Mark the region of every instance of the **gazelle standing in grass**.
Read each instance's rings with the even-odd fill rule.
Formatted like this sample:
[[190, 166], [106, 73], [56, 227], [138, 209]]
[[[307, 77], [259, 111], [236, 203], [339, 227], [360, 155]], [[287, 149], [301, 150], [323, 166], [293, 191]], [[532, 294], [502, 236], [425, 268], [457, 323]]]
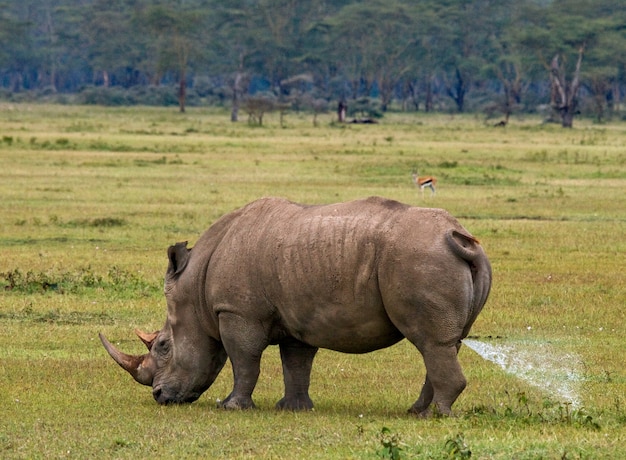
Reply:
[[414, 170], [412, 174], [412, 179], [415, 185], [419, 188], [421, 192], [423, 198], [424, 192], [424, 188], [431, 188], [431, 196], [434, 196], [436, 193], [435, 187], [437, 182], [436, 178], [432, 176], [419, 176], [417, 170]]

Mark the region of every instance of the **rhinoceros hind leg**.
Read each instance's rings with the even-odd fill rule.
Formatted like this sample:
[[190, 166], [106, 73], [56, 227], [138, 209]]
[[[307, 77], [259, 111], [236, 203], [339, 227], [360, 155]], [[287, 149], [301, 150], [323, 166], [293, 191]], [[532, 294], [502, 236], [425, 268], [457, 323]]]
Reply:
[[408, 412], [424, 417], [428, 417], [432, 415], [450, 415], [452, 405], [465, 388], [466, 381], [457, 358], [458, 346], [435, 346], [423, 351], [424, 360], [427, 372], [427, 378], [419, 398]]
[[311, 410], [313, 407], [313, 403], [308, 393], [310, 382], [310, 377], [313, 361], [318, 348], [312, 347], [294, 339], [291, 339], [280, 343], [279, 347], [282, 363], [285, 388], [285, 395], [276, 405], [277, 409], [297, 411], [298, 410]]

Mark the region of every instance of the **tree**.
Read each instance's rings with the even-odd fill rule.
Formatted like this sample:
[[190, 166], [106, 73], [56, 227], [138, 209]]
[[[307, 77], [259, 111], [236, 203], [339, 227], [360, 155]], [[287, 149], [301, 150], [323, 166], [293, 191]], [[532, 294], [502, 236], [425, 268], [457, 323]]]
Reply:
[[32, 43], [30, 39], [30, 24], [17, 18], [9, 9], [6, 3], [0, 3], [0, 68], [9, 74], [11, 83], [10, 84], [11, 90], [15, 92], [20, 91], [24, 85], [24, 78], [28, 68], [32, 63]]
[[74, 90], [79, 86], [79, 82], [89, 74], [89, 70], [84, 50], [82, 39], [79, 30], [81, 7], [79, 0], [61, 0], [54, 2], [39, 2], [35, 0], [26, 0], [22, 3], [14, 6], [22, 14], [22, 18], [33, 26], [30, 29], [32, 36], [32, 57], [36, 63], [36, 69], [38, 85], [56, 93], [60, 88], [69, 91]]
[[439, 45], [437, 32], [439, 27], [438, 22], [438, 17], [429, 5], [423, 4], [415, 10], [416, 22], [415, 21], [416, 38], [409, 52], [409, 57], [408, 62], [411, 67], [408, 77], [404, 83], [417, 110], [419, 106], [419, 93], [424, 92], [424, 110], [428, 112], [434, 109], [434, 81], [436, 73], [438, 69], [437, 49]]
[[597, 121], [602, 121], [606, 114], [619, 111], [620, 101], [620, 78], [624, 78], [624, 69], [626, 69], [626, 53], [619, 50], [626, 50], [626, 10], [622, 8], [616, 8], [615, 2], [608, 0], [597, 0], [585, 10], [584, 15], [592, 20], [590, 25], [599, 32], [589, 42], [588, 51], [585, 55], [585, 65], [581, 74], [582, 84], [592, 96], [592, 109]]
[[[523, 19], [526, 25], [520, 41], [525, 47], [535, 53], [539, 61], [548, 72], [551, 85], [551, 106], [563, 127], [572, 128], [575, 114], [579, 111], [579, 92], [584, 74], [590, 75], [595, 73], [596, 78], [604, 79], [599, 72], [594, 72], [593, 67], [585, 73], [583, 66], [585, 56], [594, 56], [597, 71], [602, 68], [600, 62], [611, 58], [601, 46], [607, 34], [623, 34], [624, 13], [618, 13], [613, 2], [602, 0], [592, 3], [586, 0], [555, 0], [545, 5], [530, 3], [526, 7]], [[617, 19], [610, 19], [617, 14]]]
[[521, 106], [523, 94], [528, 86], [529, 74], [527, 70], [530, 66], [528, 57], [519, 46], [516, 33], [518, 29], [515, 25], [519, 23], [519, 8], [524, 4], [520, 0], [498, 2], [497, 25], [488, 39], [484, 55], [485, 62], [481, 73], [482, 79], [494, 80], [499, 83], [502, 94], [494, 95], [495, 101], [487, 106], [485, 110], [488, 114], [500, 113], [504, 114], [504, 119], [497, 123], [497, 126], [507, 126], [510, 117], [517, 108]]
[[214, 38], [215, 58], [213, 65], [213, 71], [227, 75], [226, 81], [230, 91], [231, 99], [231, 122], [238, 121], [239, 111], [247, 84], [249, 80], [249, 71], [245, 63], [255, 48], [255, 44], [252, 34], [254, 20], [246, 9], [245, 0], [225, 2], [217, 1], [213, 7], [213, 14], [215, 21]]
[[45, 96], [60, 92], [78, 92], [86, 85], [123, 86], [177, 84], [179, 109], [186, 110], [188, 84], [204, 81], [203, 88], [232, 101], [231, 119], [236, 120], [240, 103], [248, 92], [267, 91], [281, 102], [293, 101], [296, 108], [315, 100], [348, 99], [355, 101], [364, 96], [378, 96], [384, 110], [397, 95], [431, 111], [437, 101], [452, 101], [452, 110], [465, 111], [478, 101], [504, 114], [504, 123], [517, 107], [534, 107], [550, 95], [554, 119], [569, 127], [577, 112], [593, 112], [598, 121], [620, 109], [626, 78], [626, 28], [626, 10], [615, 0], [423, 0], [414, 3], [408, 0], [309, 0], [127, 0], [0, 0], [0, 85], [13, 91], [36, 89]]
[[333, 6], [325, 0], [300, 1], [296, 0], [255, 0], [251, 10], [256, 26], [254, 40], [256, 44], [248, 62], [255, 71], [264, 73], [268, 78], [275, 94], [280, 97], [286, 96], [290, 91], [287, 85], [295, 77], [311, 70], [309, 61], [311, 47], [316, 45], [310, 32], [313, 27], [342, 1], [336, 2]]
[[585, 50], [584, 42], [579, 49], [575, 67], [570, 81], [568, 81], [566, 73], [565, 66], [559, 63], [560, 53], [555, 54], [550, 65], [550, 77], [552, 92], [552, 107], [558, 113], [561, 118], [563, 127], [571, 128], [573, 125], [573, 119], [578, 107], [578, 92], [581, 83], [580, 78], [580, 71], [583, 57]]
[[426, 33], [430, 39], [434, 59], [439, 76], [443, 80], [446, 94], [453, 100], [458, 112], [464, 112], [467, 95], [478, 78], [491, 45], [491, 37], [499, 34], [499, 19], [501, 15], [502, 3], [485, 0], [434, 0], [428, 4], [427, 8], [434, 12], [433, 21], [428, 27]]
[[348, 4], [335, 15], [326, 21], [329, 31], [328, 52], [334, 58], [336, 65], [351, 83], [353, 100], [357, 98], [361, 85], [365, 85], [366, 95], [373, 83], [377, 82], [380, 93], [382, 111], [386, 110], [392, 99], [395, 87], [410, 69], [409, 58], [411, 47], [415, 41], [415, 23], [408, 4], [398, 0], [387, 1], [381, 0], [373, 0], [368, 2]]
[[135, 34], [133, 20], [135, 12], [134, 8], [135, 0], [95, 0], [85, 17], [81, 30], [88, 43], [90, 64], [94, 70], [94, 79], [101, 78], [103, 86], [107, 87], [111, 85], [113, 78], [126, 87], [136, 84], [135, 72], [145, 50], [146, 43], [141, 34]]
[[173, 71], [177, 74], [178, 84], [178, 98], [180, 111], [185, 112], [186, 100], [187, 74], [190, 63], [195, 59], [200, 59], [202, 54], [200, 31], [205, 30], [209, 10], [208, 5], [205, 1], [199, 0], [192, 1], [178, 0], [176, 2], [164, 1], [146, 7], [141, 15], [146, 29], [154, 39], [153, 49], [155, 54], [157, 75], [160, 75], [169, 70]]
[[298, 75], [309, 74], [323, 74], [324, 59], [320, 59], [320, 43], [314, 27], [338, 2], [331, 4], [323, 0], [304, 2], [292, 0], [232, 0], [227, 3], [216, 1], [215, 6], [217, 40], [215, 40], [218, 48], [216, 68], [228, 73], [228, 82], [232, 96], [231, 120], [236, 121], [239, 107], [243, 97], [243, 89], [253, 76], [261, 76], [269, 82], [269, 90], [279, 99], [289, 96], [291, 91], [314, 85], [308, 78], [305, 85], [294, 85]]

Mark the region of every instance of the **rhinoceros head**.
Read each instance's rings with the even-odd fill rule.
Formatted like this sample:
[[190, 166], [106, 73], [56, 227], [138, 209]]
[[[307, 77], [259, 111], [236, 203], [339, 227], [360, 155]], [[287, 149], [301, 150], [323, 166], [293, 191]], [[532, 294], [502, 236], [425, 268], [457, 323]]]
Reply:
[[225, 364], [227, 355], [221, 342], [209, 336], [202, 328], [196, 316], [197, 311], [193, 303], [197, 296], [187, 285], [194, 276], [185, 277], [183, 273], [187, 265], [191, 250], [186, 248], [186, 243], [179, 243], [169, 248], [168, 253], [170, 261], [166, 276], [165, 289], [168, 306], [168, 317], [162, 330], [149, 333], [135, 331], [148, 349], [148, 353], [143, 355], [128, 355], [118, 350], [100, 333], [100, 338], [109, 355], [139, 383], [152, 387], [155, 400], [161, 404], [194, 402], [211, 385]]

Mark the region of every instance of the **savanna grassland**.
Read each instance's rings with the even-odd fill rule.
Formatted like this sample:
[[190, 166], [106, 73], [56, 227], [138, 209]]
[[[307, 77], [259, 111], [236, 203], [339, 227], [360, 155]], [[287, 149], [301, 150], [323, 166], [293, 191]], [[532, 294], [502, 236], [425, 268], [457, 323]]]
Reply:
[[[315, 127], [309, 114], [289, 113], [281, 127], [277, 116], [266, 116], [264, 127], [230, 123], [227, 112], [195, 108], [184, 114], [161, 108], [112, 108], [4, 104], [0, 109], [0, 458], [435, 458], [524, 459], [623, 458], [626, 454], [626, 290], [626, 122], [598, 125], [578, 119], [573, 130], [542, 124], [537, 118], [514, 119], [506, 129], [491, 127], [471, 116], [389, 114], [377, 125], [334, 125], [329, 114]], [[556, 362], [575, 369], [576, 402], [553, 390], [560, 382], [541, 388], [462, 347], [459, 357], [469, 383], [454, 407], [455, 417], [418, 420], [405, 413], [418, 395], [425, 372], [420, 356], [406, 340], [386, 350], [355, 356], [321, 350], [316, 359], [310, 391], [316, 407], [309, 413], [279, 413], [272, 408], [282, 395], [282, 377], [277, 348], [267, 349], [255, 395], [256, 411], [226, 412], [215, 407], [231, 390], [232, 376], [228, 367], [197, 403], [163, 408], [155, 403], [148, 388], [138, 385], [108, 357], [97, 338], [100, 331], [129, 353], [143, 352], [132, 329], [157, 330], [166, 318], [161, 280], [167, 264], [166, 247], [179, 240], [193, 242], [219, 216], [261, 196], [281, 196], [304, 203], [329, 203], [378, 194], [415, 205], [446, 208], [483, 242], [495, 270], [492, 294], [472, 331], [474, 340], [515, 350], [550, 350], [551, 360], [535, 365], [538, 375], [548, 374]], [[437, 196], [421, 195], [411, 182], [411, 170], [438, 178]]]

